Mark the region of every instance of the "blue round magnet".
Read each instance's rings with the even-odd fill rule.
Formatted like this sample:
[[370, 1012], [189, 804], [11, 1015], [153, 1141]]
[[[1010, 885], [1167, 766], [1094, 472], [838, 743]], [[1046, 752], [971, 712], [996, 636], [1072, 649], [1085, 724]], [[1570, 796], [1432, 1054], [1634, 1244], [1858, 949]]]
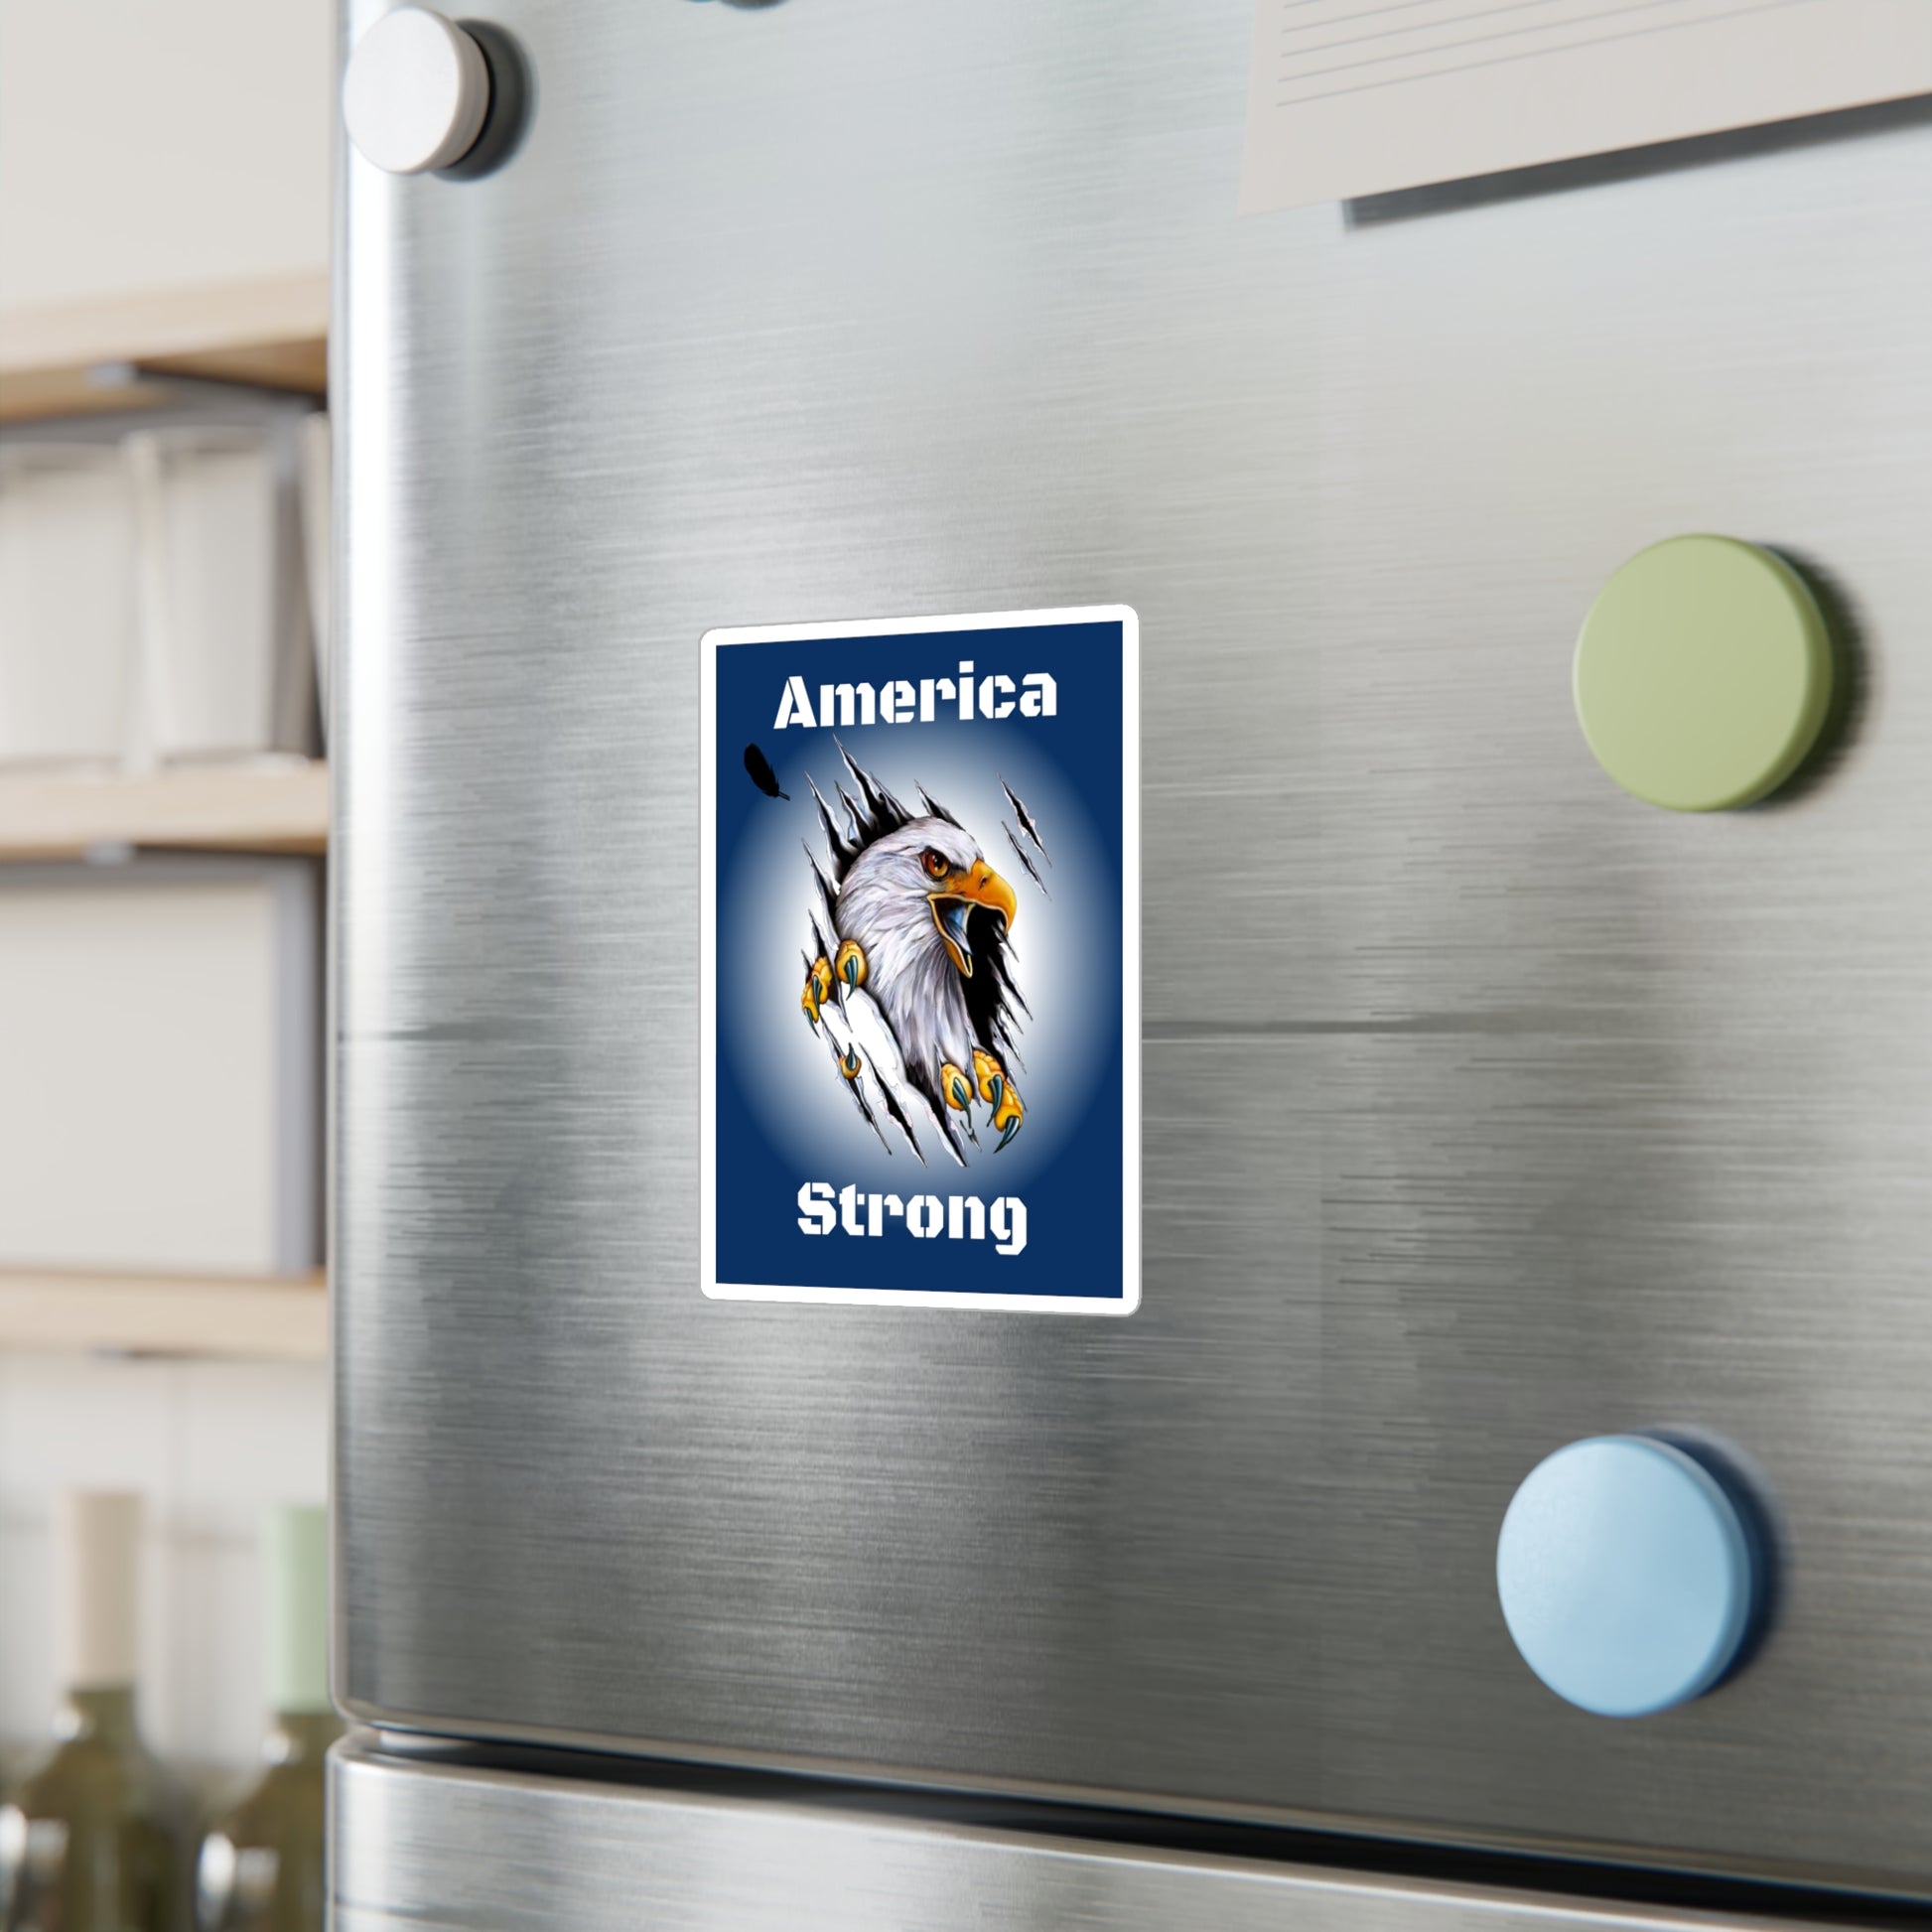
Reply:
[[1661, 1712], [1699, 1697], [1725, 1677], [1751, 1628], [1760, 1587], [1752, 1537], [1726, 1490], [1700, 1461], [1668, 1442], [1634, 1434], [1582, 1440], [1552, 1453], [1523, 1480], [1506, 1512], [1496, 1548], [1497, 1587], [1505, 1622], [1525, 1662], [1551, 1690], [1582, 1709], [1606, 1717], [1637, 1717]]

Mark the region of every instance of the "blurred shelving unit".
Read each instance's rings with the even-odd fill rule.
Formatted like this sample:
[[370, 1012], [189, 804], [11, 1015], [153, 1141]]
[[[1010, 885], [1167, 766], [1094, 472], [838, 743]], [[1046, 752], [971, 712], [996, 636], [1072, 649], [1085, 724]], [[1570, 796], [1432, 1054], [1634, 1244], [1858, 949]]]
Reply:
[[[0, 0], [0, 438], [17, 446], [69, 440], [105, 446], [134, 428], [292, 418], [326, 402], [339, 22], [335, 0], [93, 0], [81, 7]], [[251, 1672], [230, 1691], [233, 1652], [257, 1617], [252, 1562], [263, 1501], [314, 1501], [326, 1493], [328, 1294], [324, 1273], [272, 1275], [265, 1257], [192, 1273], [195, 1244], [131, 1239], [104, 1150], [165, 1200], [166, 1148], [145, 1166], [126, 1121], [86, 1110], [113, 1106], [127, 1026], [115, 1022], [69, 1087], [42, 1090], [60, 1065], [11, 1066], [14, 1127], [45, 1140], [56, 1115], [80, 1124], [75, 1201], [86, 1201], [87, 1162], [100, 1166], [98, 1256], [82, 1221], [63, 1247], [18, 1240], [0, 1259], [0, 1575], [7, 1579], [8, 1642], [0, 1646], [0, 1747], [44, 1730], [53, 1632], [11, 1612], [49, 1589], [52, 1499], [66, 1486], [139, 1488], [149, 1498], [161, 1587], [151, 1740], [170, 1756], [239, 1765], [255, 1750], [260, 1716]], [[241, 875], [259, 854], [320, 860], [328, 844], [329, 770], [321, 760], [269, 758], [124, 773], [0, 769], [0, 890], [85, 902], [75, 932], [139, 876]], [[164, 1113], [185, 1061], [202, 1053], [211, 1091], [244, 1078], [225, 1054], [251, 1019], [210, 1035], [206, 1018], [230, 981], [276, 1008], [255, 913], [228, 920], [198, 885], [195, 899], [100, 926], [123, 977], [186, 985], [203, 998], [172, 1035], [181, 1052], [125, 1070], [124, 1115]], [[256, 1172], [232, 1178], [210, 1159], [211, 1199], [228, 1183], [241, 1212], [263, 1212]], [[132, 854], [237, 854], [239, 864], [114, 864]], [[55, 1017], [71, 1033], [99, 989], [88, 979]], [[52, 948], [70, 929], [37, 916], [24, 928]], [[39, 987], [14, 952], [18, 996]], [[81, 934], [71, 956], [93, 966]]]
[[[0, 774], [0, 862], [62, 860], [120, 848], [321, 854], [327, 848], [329, 799], [327, 763], [292, 759], [249, 765], [186, 767], [139, 775]], [[0, 1347], [322, 1362], [327, 1356], [327, 1297], [325, 1277], [234, 1278], [0, 1270]]]
[[320, 854], [327, 848], [329, 786], [327, 765], [319, 760], [286, 759], [234, 765], [185, 766], [139, 775], [0, 775], [0, 862], [82, 857], [105, 848], [215, 850], [237, 852]]
[[[151, 293], [56, 308], [0, 313], [0, 423], [168, 404], [188, 379], [236, 382], [321, 396], [327, 387], [328, 278], [312, 275]], [[140, 774], [0, 774], [0, 863], [70, 859], [124, 849], [322, 854], [328, 845], [329, 771], [321, 760], [276, 759], [250, 764], [181, 767]], [[328, 1352], [325, 1279], [233, 1279], [0, 1270], [0, 1347], [321, 1362]]]
[[0, 423], [163, 404], [189, 379], [235, 382], [320, 396], [326, 388], [329, 291], [326, 275], [299, 275], [121, 296], [89, 302], [0, 312]]
[[0, 1271], [0, 1347], [319, 1362], [326, 1359], [328, 1319], [324, 1277], [238, 1279], [18, 1271]]

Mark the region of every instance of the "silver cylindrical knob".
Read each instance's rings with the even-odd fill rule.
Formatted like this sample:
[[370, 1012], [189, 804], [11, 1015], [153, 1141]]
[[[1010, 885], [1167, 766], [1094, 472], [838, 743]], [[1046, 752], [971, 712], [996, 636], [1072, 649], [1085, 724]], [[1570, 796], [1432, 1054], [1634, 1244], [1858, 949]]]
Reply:
[[344, 86], [344, 111], [347, 132], [356, 149], [375, 166], [393, 174], [413, 174], [451, 167], [476, 145], [490, 103], [489, 68], [476, 39], [442, 15], [425, 8], [405, 6], [386, 13], [361, 37], [349, 56]]

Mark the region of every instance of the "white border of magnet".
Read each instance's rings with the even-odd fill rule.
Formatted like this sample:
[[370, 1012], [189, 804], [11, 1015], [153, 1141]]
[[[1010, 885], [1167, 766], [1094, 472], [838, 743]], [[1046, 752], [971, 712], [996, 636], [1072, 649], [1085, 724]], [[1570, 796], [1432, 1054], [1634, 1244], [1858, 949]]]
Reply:
[[[706, 1298], [718, 1300], [1042, 1312], [1112, 1316], [1132, 1314], [1141, 1303], [1141, 1009], [1140, 678], [1137, 612], [1126, 605], [972, 615], [713, 628], [701, 637], [700, 851], [700, 1283]], [[718, 650], [736, 644], [937, 633], [1083, 622], [1119, 622], [1122, 632], [1122, 872], [1126, 887], [1122, 911], [1122, 1294], [1096, 1297], [721, 1284], [716, 1279], [716, 667]]]

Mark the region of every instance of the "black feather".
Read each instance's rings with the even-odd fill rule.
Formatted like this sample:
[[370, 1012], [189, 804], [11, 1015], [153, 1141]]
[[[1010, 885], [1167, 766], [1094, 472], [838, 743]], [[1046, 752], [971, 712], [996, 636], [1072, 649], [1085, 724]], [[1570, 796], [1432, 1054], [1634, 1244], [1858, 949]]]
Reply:
[[769, 797], [788, 800], [788, 794], [781, 789], [776, 774], [759, 747], [754, 743], [746, 746], [744, 754], [744, 765], [749, 775], [759, 790]]

